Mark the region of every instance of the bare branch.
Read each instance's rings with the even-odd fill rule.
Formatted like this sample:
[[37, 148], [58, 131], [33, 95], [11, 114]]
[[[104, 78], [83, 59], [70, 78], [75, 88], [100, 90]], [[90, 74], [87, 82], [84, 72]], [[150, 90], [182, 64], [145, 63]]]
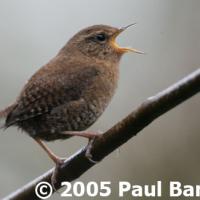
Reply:
[[[134, 111], [131, 113], [124, 119], [115, 125], [113, 127], [103, 134], [103, 136], [97, 139], [94, 144], [92, 150], [93, 159], [99, 161], [109, 154], [121, 145], [126, 142], [149, 124], [155, 119], [168, 111], [200, 91], [200, 68], [181, 80], [170, 87], [154, 96], [149, 98], [143, 103]], [[85, 148], [83, 148], [66, 160], [64, 165], [61, 171], [58, 176], [58, 183], [56, 186], [57, 189], [61, 188], [60, 183], [63, 181], [72, 181], [78, 178], [95, 164], [90, 162], [85, 156]], [[50, 178], [52, 174], [53, 168], [47, 172], [29, 183], [11, 194], [3, 199], [16, 200], [38, 199], [35, 194], [35, 188], [36, 184], [42, 181], [46, 181], [50, 183]]]

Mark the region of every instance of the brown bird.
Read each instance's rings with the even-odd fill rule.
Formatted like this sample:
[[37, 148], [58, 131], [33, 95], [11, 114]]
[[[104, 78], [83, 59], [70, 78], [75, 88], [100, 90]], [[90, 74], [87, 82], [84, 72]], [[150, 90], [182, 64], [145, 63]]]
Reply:
[[113, 96], [117, 86], [119, 71], [119, 62], [122, 55], [126, 52], [130, 51], [138, 53], [143, 53], [132, 48], [119, 47], [115, 41], [116, 37], [129, 26], [120, 29], [104, 25], [95, 25], [84, 29], [73, 36], [63, 48], [59, 51], [57, 55], [32, 76], [21, 92], [15, 103], [0, 112], [0, 118], [5, 118], [5, 128], [12, 126], [16, 126], [23, 130], [30, 136], [46, 151], [49, 156], [55, 163], [58, 169], [62, 163], [62, 159], [57, 156], [45, 145], [43, 141], [51, 141], [59, 139], [66, 139], [72, 136], [82, 136], [91, 139], [98, 135], [96, 132], [84, 131], [95, 122], [105, 109]]

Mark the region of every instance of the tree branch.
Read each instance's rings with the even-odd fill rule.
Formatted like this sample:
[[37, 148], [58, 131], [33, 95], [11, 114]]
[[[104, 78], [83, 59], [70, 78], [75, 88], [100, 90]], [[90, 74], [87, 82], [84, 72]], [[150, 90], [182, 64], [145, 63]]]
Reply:
[[[181, 80], [170, 87], [161, 92], [156, 95], [149, 98], [136, 109], [125, 118], [103, 134], [102, 137], [98, 138], [94, 143], [91, 151], [94, 160], [101, 160], [121, 145], [126, 142], [149, 124], [155, 119], [168, 111], [200, 91], [200, 68]], [[72, 181], [78, 178], [95, 164], [90, 162], [85, 156], [85, 150], [87, 149], [83, 148], [66, 160], [58, 176], [58, 183], [55, 187], [58, 189], [61, 187], [60, 184], [63, 181]], [[35, 194], [35, 187], [38, 183], [42, 181], [46, 181], [50, 183], [50, 179], [53, 171], [53, 168], [21, 188], [11, 194], [3, 199], [16, 200], [38, 199]]]

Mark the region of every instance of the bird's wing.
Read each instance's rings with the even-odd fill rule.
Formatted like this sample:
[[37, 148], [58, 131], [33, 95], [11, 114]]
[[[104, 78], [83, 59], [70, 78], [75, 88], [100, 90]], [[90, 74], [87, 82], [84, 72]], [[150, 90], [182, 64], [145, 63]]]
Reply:
[[98, 68], [94, 67], [87, 67], [82, 70], [75, 71], [77, 72], [59, 74], [47, 75], [41, 78], [28, 82], [18, 99], [17, 104], [13, 110], [9, 114], [6, 120], [5, 126], [9, 126], [14, 124], [20, 121], [23, 121], [41, 115], [51, 112], [55, 108], [61, 105], [74, 101], [81, 99], [82, 95], [86, 89], [90, 86], [97, 76], [98, 76], [99, 72]]

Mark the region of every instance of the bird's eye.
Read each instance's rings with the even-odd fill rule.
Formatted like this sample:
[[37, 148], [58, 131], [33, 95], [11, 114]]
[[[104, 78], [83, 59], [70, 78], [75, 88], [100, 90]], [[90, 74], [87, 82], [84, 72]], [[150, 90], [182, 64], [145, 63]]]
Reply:
[[96, 39], [97, 41], [104, 42], [106, 39], [107, 38], [105, 34], [101, 33], [101, 34], [96, 35]]

